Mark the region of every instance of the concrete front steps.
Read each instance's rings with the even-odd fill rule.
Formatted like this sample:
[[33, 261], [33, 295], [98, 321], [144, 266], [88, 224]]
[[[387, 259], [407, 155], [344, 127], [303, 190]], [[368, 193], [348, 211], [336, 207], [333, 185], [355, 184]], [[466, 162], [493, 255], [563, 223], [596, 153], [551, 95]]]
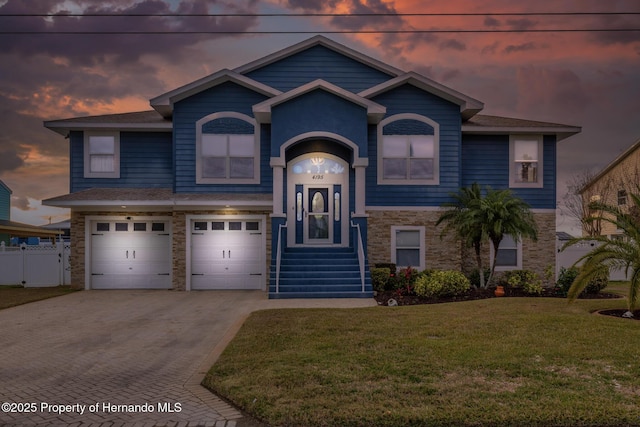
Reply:
[[373, 294], [369, 270], [365, 263], [365, 287], [363, 293], [358, 256], [353, 248], [306, 247], [304, 248], [287, 248], [283, 250], [281, 257], [280, 273], [278, 291], [276, 293], [276, 260], [272, 259], [270, 274], [269, 298], [273, 299], [294, 298], [372, 298]]

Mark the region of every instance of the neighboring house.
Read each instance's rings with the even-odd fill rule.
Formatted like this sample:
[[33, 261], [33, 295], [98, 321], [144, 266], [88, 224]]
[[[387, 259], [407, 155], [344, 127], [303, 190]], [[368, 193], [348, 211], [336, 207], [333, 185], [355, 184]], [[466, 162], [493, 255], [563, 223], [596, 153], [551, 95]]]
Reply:
[[[10, 221], [10, 215], [11, 197], [12, 191], [5, 183], [0, 180], [0, 220]], [[9, 241], [9, 236], [7, 233], [0, 231], [0, 242], [5, 242], [7, 245]]]
[[529, 268], [541, 272], [555, 261], [556, 143], [580, 131], [579, 127], [478, 114], [484, 107], [481, 102], [413, 72], [405, 72], [319, 35], [233, 70], [223, 70], [151, 99], [151, 111], [47, 121], [44, 126], [70, 139], [71, 193], [44, 201], [46, 205], [71, 208], [72, 283], [88, 288], [269, 289], [269, 297], [366, 297], [372, 295], [368, 266], [386, 261], [417, 268], [462, 269], [467, 263], [459, 244], [446, 237], [434, 226], [450, 193], [476, 182], [496, 188], [510, 188], [531, 205], [540, 229], [538, 242], [505, 240], [500, 255], [501, 269]]
[[[640, 139], [639, 139], [597, 174], [579, 191], [585, 206], [584, 212], [589, 212], [587, 205], [592, 202], [596, 201], [621, 208], [626, 211], [631, 202], [628, 197], [630, 193], [638, 193], [640, 188]], [[601, 221], [600, 234], [616, 238], [622, 237], [622, 231], [606, 221]], [[590, 235], [587, 231], [583, 229], [583, 235]]]
[[11, 221], [11, 198], [12, 190], [0, 179], [0, 244], [7, 246], [11, 243], [12, 238], [33, 239], [29, 241], [38, 244], [41, 238], [55, 239], [56, 235], [60, 233], [56, 228], [46, 229], [26, 224]]

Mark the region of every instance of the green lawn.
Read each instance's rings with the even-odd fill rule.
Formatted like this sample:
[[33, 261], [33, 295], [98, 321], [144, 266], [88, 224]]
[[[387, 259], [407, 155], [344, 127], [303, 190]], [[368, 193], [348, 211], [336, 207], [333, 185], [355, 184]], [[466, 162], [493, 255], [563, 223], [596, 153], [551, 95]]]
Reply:
[[594, 309], [627, 307], [624, 300], [581, 300], [569, 306], [564, 299], [528, 298], [499, 298], [470, 302], [404, 307], [377, 307], [362, 309], [269, 310], [252, 314], [205, 379], [205, 385], [257, 418], [274, 425], [319, 426], [551, 426], [605, 426], [640, 425], [640, 322], [590, 314]]
[[0, 286], [0, 309], [3, 309], [44, 299], [68, 294], [68, 293], [76, 291], [69, 286], [62, 286], [38, 288], [25, 288], [21, 286]]

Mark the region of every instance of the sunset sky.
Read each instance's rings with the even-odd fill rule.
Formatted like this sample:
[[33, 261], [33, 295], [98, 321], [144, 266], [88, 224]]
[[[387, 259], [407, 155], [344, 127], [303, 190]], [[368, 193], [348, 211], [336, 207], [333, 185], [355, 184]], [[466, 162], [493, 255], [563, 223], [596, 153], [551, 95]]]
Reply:
[[[640, 137], [640, 0], [545, 0], [537, 1], [489, 0], [139, 0], [0, 0], [0, 179], [13, 190], [11, 220], [36, 225], [67, 219], [68, 211], [42, 206], [40, 200], [69, 193], [68, 140], [42, 126], [45, 120], [150, 109], [149, 99], [223, 68], [237, 67], [319, 33], [404, 70], [415, 71], [485, 103], [482, 113], [582, 126], [582, 133], [559, 143], [559, 200], [565, 192], [565, 181], [583, 171], [601, 169]], [[543, 30], [547, 29], [636, 29], [631, 31], [502, 32], [506, 30]], [[221, 34], [121, 34], [131, 32], [227, 31]], [[243, 17], [183, 16], [148, 16], [163, 14], [212, 14], [216, 13], [239, 14]], [[406, 16], [411, 13], [468, 14], [464, 16]], [[335, 16], [264, 16], [265, 14], [331, 14]], [[558, 229], [569, 229], [569, 219], [558, 216]], [[97, 17], [80, 14], [120, 14], [144, 16]], [[388, 32], [396, 30], [435, 30], [451, 32]], [[580, 12], [573, 15], [549, 15], [550, 12]], [[54, 32], [81, 32], [85, 34], [50, 34]], [[459, 30], [489, 30], [493, 32], [463, 32]], [[66, 13], [74, 17], [51, 16]], [[627, 12], [614, 15], [602, 12]]]

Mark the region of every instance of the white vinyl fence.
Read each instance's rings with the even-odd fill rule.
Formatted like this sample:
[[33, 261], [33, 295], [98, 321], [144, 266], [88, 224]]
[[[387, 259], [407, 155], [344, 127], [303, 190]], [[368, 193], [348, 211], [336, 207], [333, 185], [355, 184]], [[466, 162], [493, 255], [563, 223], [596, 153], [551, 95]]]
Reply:
[[[594, 241], [584, 241], [568, 247], [562, 251], [562, 248], [565, 242], [557, 241], [556, 272], [556, 277], [559, 277], [559, 272], [562, 267], [569, 268], [579, 259], [600, 244], [600, 242]], [[629, 279], [625, 274], [625, 270], [616, 270], [610, 269], [610, 280], [614, 281], [629, 280]], [[629, 276], [631, 275], [631, 271], [629, 271]]]
[[22, 285], [26, 287], [49, 287], [61, 285], [69, 285], [71, 281], [70, 276], [70, 266], [69, 262], [70, 248], [70, 243], [59, 242], [53, 245], [46, 245], [40, 246], [23, 244], [18, 247], [5, 246], [4, 242], [0, 242], [0, 285]]

